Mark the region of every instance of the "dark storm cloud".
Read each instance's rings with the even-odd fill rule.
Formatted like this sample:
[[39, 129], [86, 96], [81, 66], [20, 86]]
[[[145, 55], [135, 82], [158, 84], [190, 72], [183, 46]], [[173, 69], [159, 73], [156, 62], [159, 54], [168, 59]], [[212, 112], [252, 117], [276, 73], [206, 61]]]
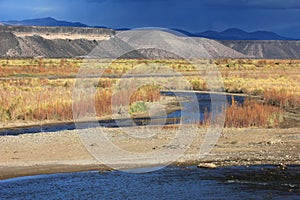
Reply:
[[210, 6], [222, 7], [224, 8], [228, 7], [235, 8], [241, 8], [254, 9], [252, 8], [261, 9], [300, 9], [300, 1], [298, 0], [205, 0], [200, 2]]
[[72, 21], [79, 21], [91, 25], [107, 26], [113, 28], [124, 28], [157, 27], [185, 29], [189, 31], [197, 32], [211, 29], [221, 31], [228, 28], [240, 28], [248, 31], [265, 30], [274, 31], [287, 36], [299, 37], [300, 33], [299, 27], [300, 11], [300, 0], [72, 0], [27, 0], [0, 0], [0, 20], [10, 20], [15, 19], [20, 20], [25, 19], [46, 17], [50, 16], [58, 19]]
[[202, 6], [210, 6], [221, 7], [226, 8], [224, 7], [239, 8], [247, 8], [252, 9], [250, 8], [265, 9], [300, 9], [300, 1], [298, 0], [189, 0], [185, 1], [179, 0], [85, 0], [88, 2], [96, 2], [100, 3], [107, 2], [113, 2], [118, 3], [125, 4], [129, 2], [140, 3], [145, 3], [150, 4], [154, 2], [177, 4], [181, 5], [186, 4]]
[[[96, 2], [101, 3], [106, 1], [106, 2], [110, 1], [108, 2], [117, 2], [121, 3], [136, 2], [145, 2], [150, 3], [155, 1], [156, 2], [163, 2], [170, 1], [168, 2], [173, 1], [175, 0], [86, 0], [88, 2]], [[176, 1], [178, 2], [177, 0], [174, 1]]]

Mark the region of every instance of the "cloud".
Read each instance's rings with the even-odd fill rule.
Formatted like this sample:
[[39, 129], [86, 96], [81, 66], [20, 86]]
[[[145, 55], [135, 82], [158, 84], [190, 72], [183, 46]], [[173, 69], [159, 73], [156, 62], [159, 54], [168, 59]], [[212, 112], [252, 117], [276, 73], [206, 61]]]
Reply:
[[150, 3], [155, 1], [156, 2], [163, 2], [161, 3], [169, 1], [177, 2], [177, 3], [181, 1], [177, 0], [179, 1], [175, 0], [176, 1], [172, 0], [150, 0], [152, 1], [148, 0], [87, 0], [87, 2], [100, 3], [107, 2], [105, 1], [114, 2], [124, 3], [133, 2], [137, 2], [135, 3], [141, 2], [146, 3], [144, 2]]
[[[173, 4], [186, 4], [180, 0], [82, 0], [88, 3], [101, 4], [106, 4], [123, 5], [129, 4], [132, 5], [150, 5], [157, 4], [155, 5], [170, 3], [170, 5]], [[195, 1], [193, 0], [188, 0], [191, 1]]]
[[[203, 31], [209, 29], [218, 30], [222, 30], [233, 27], [241, 28], [249, 31], [262, 30], [266, 30], [277, 31], [286, 35], [296, 34], [300, 34], [299, 28], [300, 6], [300, 0], [183, 0], [84, 0], [31, 0], [25, 3], [25, 0], [0, 0], [0, 20], [7, 20], [17, 19], [19, 20], [51, 16], [55, 18], [70, 21], [78, 21], [92, 25], [101, 25], [114, 28], [127, 27], [131, 28], [149, 26], [169, 27], [185, 29], [191, 31]], [[295, 26], [283, 28], [291, 24], [295, 24]]]
[[55, 10], [53, 7], [33, 7], [31, 8], [35, 15], [36, 14], [45, 14], [51, 12]]
[[210, 6], [222, 7], [226, 8], [227, 7], [235, 8], [254, 9], [252, 8], [261, 9], [277, 9], [281, 10], [292, 9], [300, 9], [300, 1], [296, 0], [204, 0], [203, 4]]
[[206, 6], [210, 7], [214, 7], [226, 9], [226, 8], [239, 9], [239, 8], [246, 9], [278, 9], [282, 10], [289, 9], [300, 9], [300, 0], [188, 0], [184, 1], [180, 0], [81, 0], [82, 2], [102, 4], [104, 3], [113, 4], [122, 4], [122, 5], [130, 3], [139, 4], [146, 4], [150, 5], [154, 4], [160, 4], [158, 3], [164, 4], [168, 3], [170, 6], [179, 5], [187, 5], [199, 7], [204, 7]]
[[87, 0], [87, 3], [102, 3], [107, 1], [109, 0]]

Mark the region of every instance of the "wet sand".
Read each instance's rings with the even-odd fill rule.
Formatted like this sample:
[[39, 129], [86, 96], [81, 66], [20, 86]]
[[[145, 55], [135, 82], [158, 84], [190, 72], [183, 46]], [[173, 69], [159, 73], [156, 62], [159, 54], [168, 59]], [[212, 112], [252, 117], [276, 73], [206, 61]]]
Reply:
[[[89, 152], [83, 144], [78, 134], [83, 134], [84, 132], [99, 131], [98, 129], [87, 129], [83, 130], [78, 130], [47, 133], [27, 134], [16, 136], [0, 136], [0, 179], [31, 175], [97, 170], [110, 170], [110, 165], [105, 165], [94, 158]], [[193, 142], [183, 155], [178, 159], [171, 164], [173, 165], [194, 165], [212, 163], [218, 166], [253, 165], [273, 164], [272, 165], [300, 165], [300, 128], [280, 129], [261, 129], [251, 128], [235, 129], [224, 129], [217, 143], [209, 154], [203, 158], [199, 158], [199, 152], [206, 133], [206, 129], [199, 129], [196, 137]], [[125, 134], [121, 128], [105, 128], [113, 144], [129, 152], [142, 153], [151, 152], [158, 153], [162, 150], [186, 148], [179, 145], [169, 145], [174, 138], [174, 127], [170, 126], [170, 128], [163, 131], [155, 136], [145, 139], [135, 139]], [[140, 167], [166, 164], [155, 160], [140, 159], [136, 162], [141, 164], [134, 167]], [[123, 162], [119, 167], [133, 167]], [[114, 158], [114, 154], [108, 154], [106, 155]]]

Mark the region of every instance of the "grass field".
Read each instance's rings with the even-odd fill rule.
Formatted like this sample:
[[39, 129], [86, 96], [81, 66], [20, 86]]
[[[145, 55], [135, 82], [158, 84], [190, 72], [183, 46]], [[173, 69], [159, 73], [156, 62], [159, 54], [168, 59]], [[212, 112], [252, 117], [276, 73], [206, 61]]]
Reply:
[[[34, 59], [0, 59], [0, 123], [3, 128], [8, 124], [33, 122], [44, 123], [52, 121], [64, 121], [73, 119], [72, 104], [78, 102], [73, 102], [72, 93], [78, 71], [85, 61], [81, 59], [50, 59], [38, 58]], [[224, 91], [232, 93], [241, 93], [260, 97], [261, 101], [248, 100], [243, 106], [234, 104], [226, 110], [226, 119], [225, 126], [230, 127], [266, 127], [275, 126], [284, 120], [283, 113], [287, 110], [299, 110], [300, 104], [300, 60], [239, 60], [222, 59], [213, 61], [222, 75], [224, 84]], [[112, 114], [111, 105], [111, 98], [114, 93], [118, 89], [116, 85], [122, 75], [132, 70], [139, 64], [157, 64], [166, 66], [184, 76], [189, 82], [194, 90], [208, 90], [207, 84], [191, 64], [183, 60], [123, 60], [119, 59], [109, 65], [93, 66], [94, 70], [99, 68], [102, 74], [101, 78], [90, 78], [89, 82], [96, 87], [96, 94], [79, 98], [80, 109], [88, 111], [93, 109], [89, 103], [94, 98], [97, 116], [107, 116]], [[137, 102], [143, 102], [147, 103], [161, 100], [160, 86], [150, 84], [140, 88], [131, 95], [130, 100], [131, 107], [130, 112], [146, 111], [147, 106]], [[121, 91], [116, 98], [119, 104], [122, 105], [126, 91]], [[166, 77], [165, 81], [175, 82], [178, 77]], [[131, 77], [133, 83], [139, 79], [149, 79], [149, 77]], [[208, 73], [210, 69], [200, 68], [200, 74]]]

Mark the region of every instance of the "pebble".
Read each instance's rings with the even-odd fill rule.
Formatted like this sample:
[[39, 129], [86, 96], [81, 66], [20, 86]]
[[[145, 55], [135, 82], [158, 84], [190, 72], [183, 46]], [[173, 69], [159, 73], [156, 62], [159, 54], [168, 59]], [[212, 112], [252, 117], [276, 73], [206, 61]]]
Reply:
[[217, 168], [217, 166], [215, 164], [211, 163], [201, 163], [196, 167], [200, 168], [213, 169]]

